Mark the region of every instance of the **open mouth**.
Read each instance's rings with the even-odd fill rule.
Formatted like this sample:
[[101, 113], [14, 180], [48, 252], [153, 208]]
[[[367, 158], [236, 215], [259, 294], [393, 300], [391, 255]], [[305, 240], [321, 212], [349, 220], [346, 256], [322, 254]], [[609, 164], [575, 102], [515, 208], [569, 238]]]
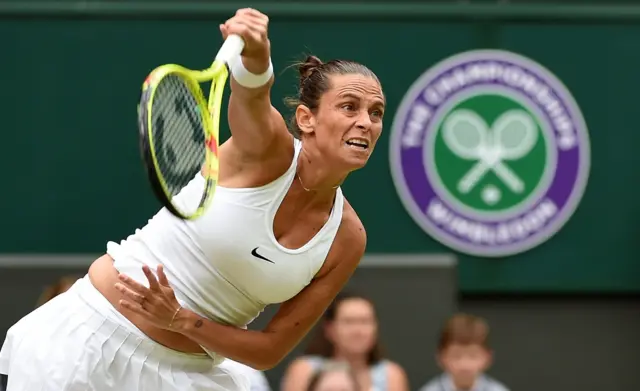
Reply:
[[369, 142], [368, 141], [364, 139], [354, 138], [355, 139], [350, 139], [346, 141], [346, 143], [349, 147], [360, 150], [367, 150], [369, 146]]

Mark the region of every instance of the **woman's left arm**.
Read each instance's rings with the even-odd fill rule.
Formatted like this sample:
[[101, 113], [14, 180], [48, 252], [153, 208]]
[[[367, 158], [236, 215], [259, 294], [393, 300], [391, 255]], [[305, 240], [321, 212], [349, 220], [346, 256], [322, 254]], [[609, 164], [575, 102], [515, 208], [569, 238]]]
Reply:
[[293, 298], [281, 304], [279, 311], [262, 331], [245, 330], [232, 326], [223, 325], [200, 316], [191, 311], [180, 307], [161, 267], [158, 268], [158, 281], [148, 267], [143, 268], [150, 284], [148, 289], [125, 275], [120, 276], [122, 283], [116, 286], [125, 296], [120, 303], [124, 310], [131, 311], [144, 317], [156, 326], [182, 334], [206, 348], [232, 360], [240, 362], [259, 370], [266, 370], [274, 367], [300, 342], [318, 320], [349, 279], [363, 256], [366, 244], [366, 235], [363, 227], [358, 218], [344, 218], [328, 257], [319, 273], [308, 286]]

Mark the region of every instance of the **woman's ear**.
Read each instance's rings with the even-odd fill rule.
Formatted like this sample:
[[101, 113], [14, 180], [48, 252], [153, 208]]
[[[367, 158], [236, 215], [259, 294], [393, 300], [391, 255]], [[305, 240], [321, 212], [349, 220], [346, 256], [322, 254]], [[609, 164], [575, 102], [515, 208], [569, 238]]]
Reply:
[[304, 105], [298, 105], [295, 114], [296, 120], [298, 127], [302, 133], [311, 134], [315, 129], [316, 122], [314, 115], [308, 107]]

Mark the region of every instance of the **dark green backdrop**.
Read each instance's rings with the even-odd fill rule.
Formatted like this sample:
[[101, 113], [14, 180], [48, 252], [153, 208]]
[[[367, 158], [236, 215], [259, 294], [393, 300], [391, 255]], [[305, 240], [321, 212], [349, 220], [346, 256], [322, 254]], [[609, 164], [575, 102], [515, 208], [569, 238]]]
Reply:
[[[5, 17], [0, 19], [2, 140], [0, 158], [3, 176], [0, 209], [0, 253], [94, 253], [104, 251], [106, 240], [120, 240], [147, 220], [158, 207], [145, 180], [137, 147], [136, 108], [142, 80], [154, 66], [172, 61], [191, 67], [205, 67], [221, 43], [217, 27], [229, 14], [212, 12], [154, 19], [145, 14], [83, 17], [81, 11], [69, 18], [64, 11], [50, 17], [17, 17], [21, 12], [5, 8]], [[460, 280], [462, 291], [640, 291], [639, 226], [640, 133], [638, 127], [640, 72], [640, 22], [616, 26], [614, 22], [557, 20], [553, 22], [530, 20], [473, 21], [473, 15], [417, 16], [409, 13], [391, 18], [347, 16], [336, 19], [287, 15], [282, 11], [272, 14], [271, 35], [275, 68], [279, 72], [307, 51], [324, 58], [343, 57], [367, 63], [381, 78], [390, 105], [385, 125], [388, 132], [396, 106], [411, 83], [432, 64], [456, 52], [477, 48], [504, 48], [534, 58], [555, 73], [574, 94], [583, 111], [590, 130], [593, 162], [588, 189], [575, 215], [561, 231], [548, 242], [524, 254], [506, 259], [479, 259], [460, 255]], [[370, 253], [448, 252], [447, 248], [423, 233], [402, 208], [388, 172], [388, 134], [384, 134], [367, 168], [349, 178], [344, 190], [368, 229]], [[281, 98], [295, 91], [294, 72], [290, 70], [279, 76], [273, 97], [281, 108]]]

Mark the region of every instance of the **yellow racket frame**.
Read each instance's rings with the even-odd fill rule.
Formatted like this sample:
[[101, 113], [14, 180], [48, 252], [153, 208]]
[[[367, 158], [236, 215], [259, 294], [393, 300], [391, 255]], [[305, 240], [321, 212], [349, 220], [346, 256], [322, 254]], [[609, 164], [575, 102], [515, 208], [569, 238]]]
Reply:
[[[245, 42], [237, 35], [232, 35], [226, 40], [211, 66], [204, 70], [192, 70], [176, 64], [165, 64], [154, 69], [145, 80], [142, 88], [143, 92], [139, 112], [140, 129], [143, 142], [142, 146], [149, 177], [156, 195], [167, 209], [176, 216], [186, 220], [193, 220], [203, 215], [212, 200], [219, 177], [219, 142], [221, 111], [225, 86], [229, 75], [227, 65], [233, 57], [241, 54]], [[198, 206], [194, 212], [187, 214], [178, 211], [171, 202], [171, 195], [165, 179], [160, 170], [153, 137], [152, 110], [156, 88], [163, 79], [171, 74], [180, 77], [185, 83], [190, 92], [195, 99], [199, 108], [202, 122], [205, 142], [205, 161], [201, 171], [205, 181], [205, 188]], [[211, 81], [208, 101], [204, 96], [200, 84]]]
[[[228, 75], [228, 71], [224, 63], [215, 60], [211, 68], [203, 71], [195, 71], [176, 64], [167, 64], [154, 69], [143, 85], [143, 92], [148, 91], [149, 95], [148, 100], [143, 104], [147, 105], [145, 112], [146, 129], [152, 163], [155, 170], [155, 174], [165, 198], [165, 202], [171, 203], [171, 194], [160, 168], [154, 145], [152, 119], [152, 110], [156, 88], [165, 77], [172, 75], [180, 77], [184, 82], [196, 101], [199, 108], [203, 126], [204, 138], [206, 143], [204, 164], [202, 170], [206, 185], [200, 202], [196, 210], [188, 214], [179, 211], [171, 205], [164, 205], [174, 214], [184, 219], [190, 220], [200, 217], [208, 206], [213, 196], [218, 179], [219, 169], [219, 158], [218, 154], [221, 110], [224, 90]], [[211, 80], [211, 84], [208, 102], [204, 96], [200, 84]]]

